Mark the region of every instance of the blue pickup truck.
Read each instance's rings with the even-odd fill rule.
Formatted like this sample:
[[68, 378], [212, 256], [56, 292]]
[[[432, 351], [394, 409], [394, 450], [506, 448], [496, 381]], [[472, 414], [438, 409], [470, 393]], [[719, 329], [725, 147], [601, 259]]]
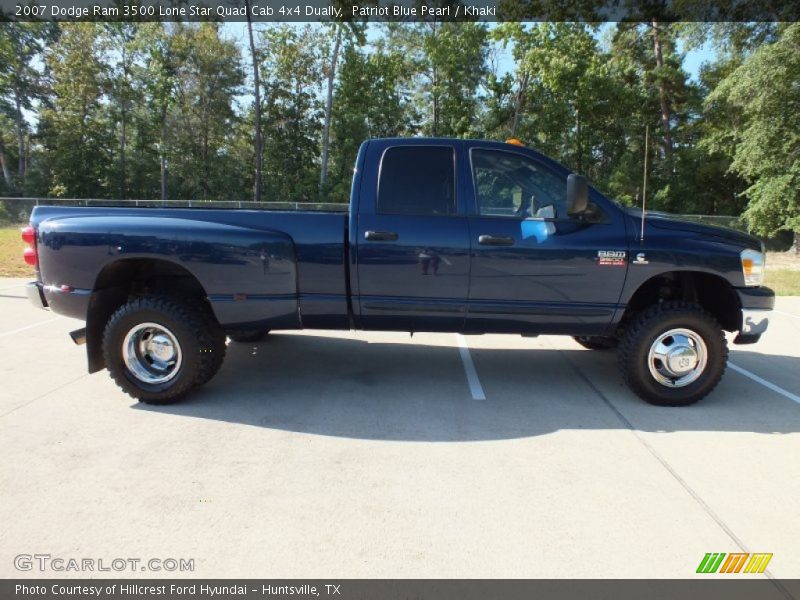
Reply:
[[636, 394], [654, 404], [676, 406], [694, 403], [713, 390], [724, 373], [728, 353], [725, 332], [736, 333], [734, 344], [755, 343], [767, 327], [775, 295], [762, 284], [765, 254], [760, 240], [746, 234], [625, 208], [590, 187], [584, 178], [520, 143], [415, 138], [370, 140], [362, 144], [355, 167], [349, 212], [332, 212], [178, 208], [36, 207], [22, 237], [27, 241], [26, 260], [37, 267], [37, 280], [27, 287], [33, 304], [86, 322], [86, 327], [72, 333], [73, 341], [86, 344], [90, 373], [106, 368], [122, 390], [145, 403], [173, 402], [213, 378], [224, 360], [227, 336], [234, 342], [256, 342], [271, 330], [304, 329], [569, 335], [589, 350], [617, 350], [621, 376]]

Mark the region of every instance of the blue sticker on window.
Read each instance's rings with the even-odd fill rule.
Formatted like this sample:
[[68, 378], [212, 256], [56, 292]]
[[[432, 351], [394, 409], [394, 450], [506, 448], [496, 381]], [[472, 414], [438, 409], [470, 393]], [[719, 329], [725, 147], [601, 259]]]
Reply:
[[523, 239], [535, 238], [538, 244], [544, 242], [549, 236], [553, 234], [555, 230], [555, 226], [550, 222], [534, 219], [526, 219], [521, 221], [521, 230]]

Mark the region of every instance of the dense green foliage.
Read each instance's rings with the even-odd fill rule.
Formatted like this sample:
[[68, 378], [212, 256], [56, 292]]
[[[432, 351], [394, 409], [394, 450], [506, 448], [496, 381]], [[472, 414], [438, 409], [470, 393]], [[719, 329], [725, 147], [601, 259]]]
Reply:
[[775, 43], [760, 46], [755, 52], [723, 78], [707, 99], [708, 104], [728, 113], [737, 115], [736, 121], [727, 133], [733, 157], [731, 169], [751, 184], [745, 193], [750, 200], [744, 214], [758, 232], [767, 235], [777, 230], [786, 229], [800, 232], [800, 23], [787, 26]]
[[[254, 28], [253, 49], [260, 73], [262, 201], [347, 201], [357, 145], [367, 137], [423, 135], [503, 139], [514, 136], [588, 176], [599, 188], [628, 205], [641, 202], [645, 131], [649, 130], [648, 201], [651, 208], [684, 213], [743, 214], [760, 234], [800, 229], [800, 26], [796, 24], [672, 24], [652, 22], [597, 26], [576, 23], [506, 24], [452, 23], [390, 23], [365, 28], [324, 25], [260, 25]], [[0, 24], [0, 195], [105, 198], [252, 199], [258, 161], [254, 161], [255, 123], [252, 48], [220, 25], [142, 23], [6, 24]], [[683, 70], [684, 50], [709, 40], [718, 48], [714, 61], [704, 66], [696, 82]], [[497, 59], [505, 51], [511, 60]]]

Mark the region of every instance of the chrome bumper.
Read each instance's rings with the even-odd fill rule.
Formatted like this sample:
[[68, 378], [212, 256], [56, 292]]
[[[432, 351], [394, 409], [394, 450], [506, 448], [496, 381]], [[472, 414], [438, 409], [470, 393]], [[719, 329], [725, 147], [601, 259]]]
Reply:
[[43, 291], [42, 284], [37, 281], [26, 283], [26, 291], [29, 301], [37, 308], [44, 309], [48, 308], [48, 304], [44, 296]]
[[742, 314], [740, 332], [734, 340], [734, 344], [747, 344], [757, 342], [761, 335], [767, 330], [769, 322], [769, 314], [772, 309], [754, 309], [744, 308], [740, 310]]

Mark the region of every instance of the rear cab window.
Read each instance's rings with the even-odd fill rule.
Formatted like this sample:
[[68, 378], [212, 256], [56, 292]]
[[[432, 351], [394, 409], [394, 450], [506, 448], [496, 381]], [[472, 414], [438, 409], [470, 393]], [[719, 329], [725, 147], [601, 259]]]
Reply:
[[383, 154], [380, 165], [376, 213], [381, 214], [428, 216], [447, 216], [456, 214], [455, 148], [448, 146], [416, 146], [410, 145], [390, 147]]

